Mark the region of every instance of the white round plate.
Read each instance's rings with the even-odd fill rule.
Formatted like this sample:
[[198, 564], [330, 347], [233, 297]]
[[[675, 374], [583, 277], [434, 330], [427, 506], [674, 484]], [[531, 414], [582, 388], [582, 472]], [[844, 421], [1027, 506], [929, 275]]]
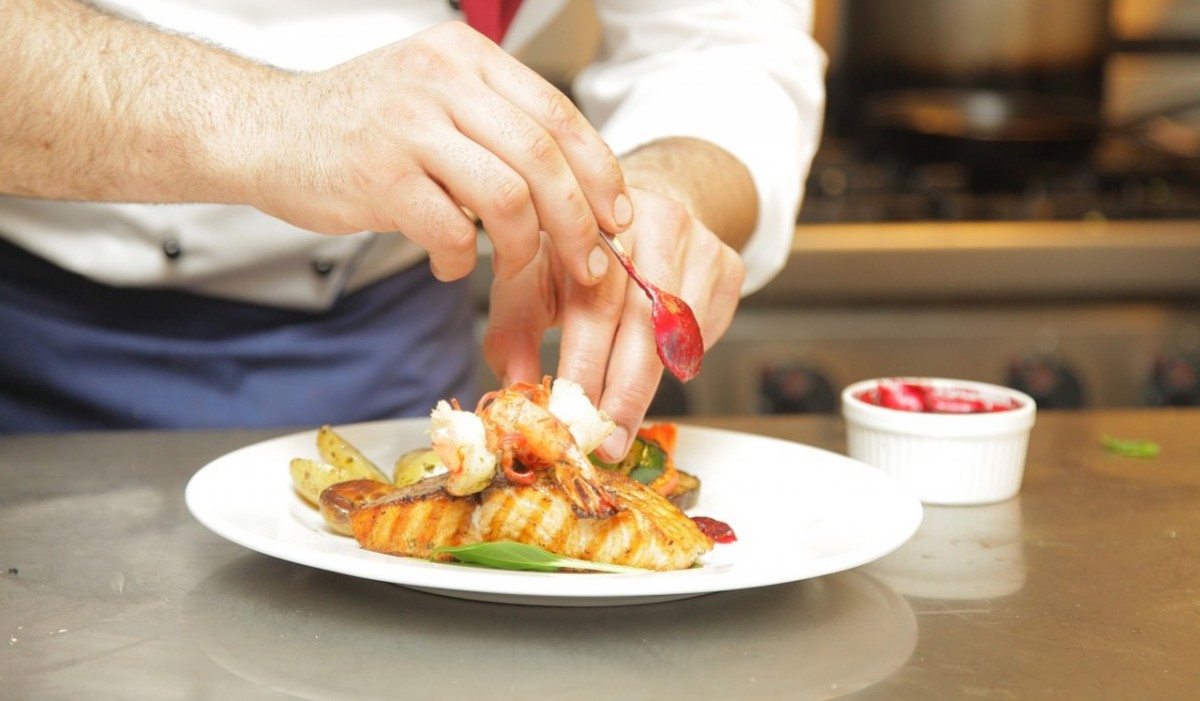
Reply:
[[[460, 598], [530, 605], [581, 606], [640, 604], [802, 580], [851, 569], [891, 553], [911, 537], [922, 519], [922, 508], [915, 496], [886, 474], [846, 456], [779, 439], [680, 424], [675, 459], [680, 468], [701, 478], [700, 500], [688, 514], [714, 517], [731, 525], [739, 538], [736, 543], [716, 545], [695, 568], [681, 571], [626, 574], [517, 572], [473, 567], [386, 555], [362, 550], [353, 539], [329, 532], [318, 513], [297, 495], [291, 485], [289, 463], [293, 457], [317, 457], [316, 430], [279, 437], [236, 450], [205, 465], [191, 478], [185, 493], [188, 509], [204, 526], [228, 540], [261, 553], [316, 568]], [[428, 418], [351, 424], [337, 428], [338, 433], [387, 470], [400, 454], [428, 443]]]

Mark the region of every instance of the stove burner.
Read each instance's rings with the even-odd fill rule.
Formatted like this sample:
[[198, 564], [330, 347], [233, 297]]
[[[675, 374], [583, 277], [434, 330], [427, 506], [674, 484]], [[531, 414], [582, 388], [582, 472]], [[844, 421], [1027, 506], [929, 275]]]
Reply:
[[1141, 140], [1121, 135], [1107, 135], [1098, 142], [1090, 156], [1077, 162], [1051, 160], [1034, 163], [997, 163], [987, 170], [948, 160], [915, 161], [876, 145], [853, 146], [832, 137], [826, 140], [814, 161], [800, 218], [801, 223], [843, 223], [899, 221], [970, 221], [1200, 219], [1200, 161], [1164, 153]]

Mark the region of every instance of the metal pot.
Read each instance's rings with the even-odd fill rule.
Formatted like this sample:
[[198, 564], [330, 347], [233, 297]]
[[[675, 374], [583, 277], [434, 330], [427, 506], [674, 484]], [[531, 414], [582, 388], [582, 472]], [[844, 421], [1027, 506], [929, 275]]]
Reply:
[[834, 115], [860, 130], [858, 135], [914, 156], [944, 158], [957, 155], [962, 160], [988, 163], [998, 156], [1009, 160], [1040, 154], [1073, 159], [1086, 152], [1100, 130], [1103, 72], [1109, 41], [1107, 0], [842, 0], [842, 56], [836, 91], [841, 113]]

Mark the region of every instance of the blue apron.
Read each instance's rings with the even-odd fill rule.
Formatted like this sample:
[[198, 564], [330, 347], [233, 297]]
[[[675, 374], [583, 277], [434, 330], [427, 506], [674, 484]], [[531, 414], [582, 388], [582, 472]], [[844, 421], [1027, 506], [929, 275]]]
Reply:
[[463, 406], [473, 406], [477, 397], [472, 306], [468, 282], [442, 283], [433, 278], [426, 265], [418, 265], [339, 299], [328, 312], [299, 312], [172, 291], [120, 288], [102, 285], [62, 269], [0, 239], [0, 433], [139, 428], [298, 427], [428, 414], [438, 399], [456, 397]]

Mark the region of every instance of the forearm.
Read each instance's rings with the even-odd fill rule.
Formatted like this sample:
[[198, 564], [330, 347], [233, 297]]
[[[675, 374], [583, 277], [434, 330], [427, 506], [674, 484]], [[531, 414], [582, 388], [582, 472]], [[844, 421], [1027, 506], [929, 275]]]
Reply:
[[756, 227], [758, 208], [758, 198], [750, 171], [730, 153], [711, 143], [697, 138], [677, 137], [658, 140], [637, 148], [620, 159], [627, 184], [672, 198], [684, 204], [692, 215], [720, 237], [729, 246], [739, 251]]
[[3, 0], [0, 29], [0, 143], [0, 192], [46, 198], [143, 202], [245, 202], [253, 185], [244, 161], [259, 124], [270, 112], [255, 107], [278, 72], [201, 42], [107, 15], [73, 0]]

